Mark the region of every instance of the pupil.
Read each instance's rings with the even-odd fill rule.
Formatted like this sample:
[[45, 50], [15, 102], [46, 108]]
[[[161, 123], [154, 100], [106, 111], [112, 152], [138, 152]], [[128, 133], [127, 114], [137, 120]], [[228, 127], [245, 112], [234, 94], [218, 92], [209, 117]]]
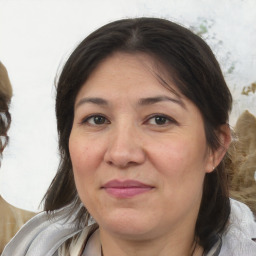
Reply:
[[95, 118], [94, 116], [94, 122], [97, 124], [104, 124], [105, 120], [105, 118], [100, 116], [96, 116]]
[[157, 124], [161, 125], [166, 123], [166, 118], [164, 117], [159, 116], [155, 118], [155, 120], [156, 124]]

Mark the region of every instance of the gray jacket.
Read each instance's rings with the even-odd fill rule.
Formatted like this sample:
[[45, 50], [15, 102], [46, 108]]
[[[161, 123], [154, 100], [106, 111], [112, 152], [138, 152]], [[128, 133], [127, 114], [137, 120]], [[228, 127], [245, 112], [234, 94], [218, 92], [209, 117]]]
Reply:
[[[72, 219], [63, 218], [63, 214], [65, 216], [67, 209], [64, 209], [57, 211], [53, 218], [49, 219], [48, 215], [44, 212], [39, 214], [33, 218], [26, 224], [22, 228], [5, 248], [1, 256], [60, 256], [58, 250], [65, 241], [88, 228], [77, 228], [74, 224]], [[213, 256], [217, 255], [222, 256], [256, 256], [256, 243], [251, 239], [256, 237], [256, 223], [253, 214], [247, 206], [237, 201], [231, 199], [231, 214], [228, 228], [222, 238], [222, 245], [219, 253], [215, 254], [218, 250], [218, 244], [206, 256]]]

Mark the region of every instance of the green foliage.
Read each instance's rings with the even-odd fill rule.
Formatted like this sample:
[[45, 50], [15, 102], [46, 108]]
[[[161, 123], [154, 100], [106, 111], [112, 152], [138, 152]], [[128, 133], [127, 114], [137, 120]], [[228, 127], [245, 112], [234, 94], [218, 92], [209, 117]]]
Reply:
[[235, 62], [232, 62], [232, 63], [228, 69], [227, 72], [229, 74], [233, 73], [233, 72], [235, 69]]
[[215, 33], [214, 35], [210, 35], [210, 30], [214, 24], [215, 23], [213, 19], [207, 19], [203, 17], [199, 17], [197, 20], [196, 24], [194, 26], [190, 26], [190, 29], [199, 36], [205, 39], [210, 38], [215, 39]]
[[[212, 48], [215, 53], [220, 51], [223, 46], [223, 41], [218, 39], [215, 33], [212, 31], [215, 24], [215, 20], [214, 19], [210, 19], [203, 17], [198, 17], [196, 23], [192, 26], [190, 26], [190, 29], [195, 33], [206, 41]], [[234, 73], [235, 69], [236, 62], [231, 60], [231, 52], [227, 51], [221, 61], [225, 64], [223, 70], [224, 75], [228, 75]]]
[[[215, 24], [215, 20], [203, 17], [198, 17], [197, 20], [193, 26], [190, 26], [190, 29], [195, 33], [206, 41], [211, 47], [215, 53], [221, 52], [219, 51], [222, 50], [223, 44], [222, 40], [217, 39], [216, 33], [213, 32], [213, 28]], [[225, 53], [224, 54], [224, 58], [222, 55], [221, 62], [224, 63], [223, 71], [224, 75], [228, 75], [233, 74], [236, 68], [236, 61], [232, 61], [232, 55], [230, 51], [229, 51]], [[256, 94], [256, 82], [255, 82], [251, 84], [251, 85], [243, 87], [241, 94], [247, 96], [252, 94]], [[234, 89], [237, 85], [233, 85]]]

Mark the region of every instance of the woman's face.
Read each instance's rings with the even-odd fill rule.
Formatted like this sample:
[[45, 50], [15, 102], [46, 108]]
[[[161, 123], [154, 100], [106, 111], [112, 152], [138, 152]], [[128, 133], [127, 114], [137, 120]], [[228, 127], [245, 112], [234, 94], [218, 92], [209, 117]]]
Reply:
[[[205, 136], [203, 120], [199, 110], [193, 103], [181, 95], [177, 96], [160, 84], [151, 58], [142, 54], [134, 55], [116, 53], [102, 62], [91, 75], [79, 92], [75, 101], [74, 120], [69, 142], [69, 146], [75, 180], [79, 195], [83, 203], [99, 225], [101, 230], [111, 234], [115, 234], [133, 239], [141, 239], [167, 235], [177, 231], [194, 229], [201, 201], [203, 184], [205, 173], [212, 171], [214, 158], [208, 149]], [[176, 90], [175, 85], [169, 84]]]

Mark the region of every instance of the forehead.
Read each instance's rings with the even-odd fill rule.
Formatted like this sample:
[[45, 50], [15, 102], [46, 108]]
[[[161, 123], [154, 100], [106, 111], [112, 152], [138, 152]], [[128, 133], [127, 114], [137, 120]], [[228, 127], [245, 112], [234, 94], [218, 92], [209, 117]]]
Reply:
[[82, 93], [90, 94], [90, 92], [95, 91], [107, 92], [112, 89], [116, 90], [116, 94], [122, 91], [128, 93], [135, 90], [139, 93], [140, 89], [143, 94], [161, 90], [165, 92], [170, 92], [180, 98], [182, 95], [167, 72], [165, 67], [158, 61], [154, 58], [146, 54], [140, 53], [133, 54], [127, 53], [117, 52], [108, 57], [101, 62], [99, 64], [90, 75], [79, 91], [78, 96]]

